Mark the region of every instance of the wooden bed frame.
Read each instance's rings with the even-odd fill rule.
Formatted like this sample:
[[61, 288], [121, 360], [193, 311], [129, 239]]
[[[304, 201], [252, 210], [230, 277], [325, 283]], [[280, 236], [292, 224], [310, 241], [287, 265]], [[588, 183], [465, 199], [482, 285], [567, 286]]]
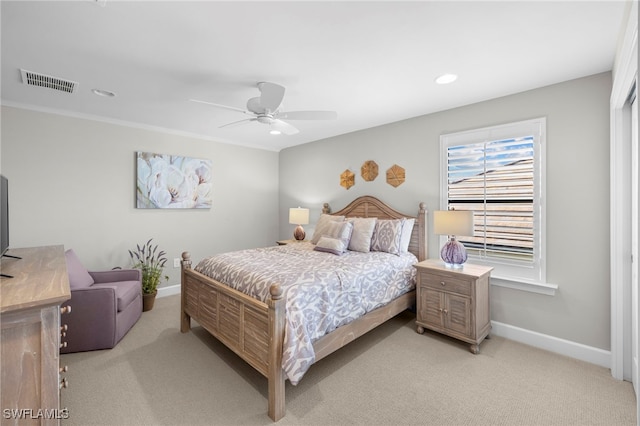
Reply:
[[[192, 318], [210, 333], [268, 379], [268, 415], [275, 422], [285, 416], [285, 377], [282, 367], [282, 357], [285, 322], [285, 300], [282, 296], [282, 290], [277, 283], [270, 287], [270, 297], [265, 303], [244, 294], [224, 284], [191, 269], [191, 261], [189, 252], [184, 252], [182, 256], [181, 301], [181, 332], [189, 332]], [[415, 294], [414, 290], [348, 324], [341, 327], [317, 340], [313, 345], [317, 361], [323, 358], [415, 304]], [[343, 209], [332, 214], [350, 217], [375, 217], [382, 219], [416, 218], [409, 249], [421, 261], [427, 258], [426, 204], [420, 202], [418, 216], [407, 216], [393, 209], [375, 197], [363, 196], [356, 199]], [[330, 213], [329, 205], [325, 202], [323, 212]]]

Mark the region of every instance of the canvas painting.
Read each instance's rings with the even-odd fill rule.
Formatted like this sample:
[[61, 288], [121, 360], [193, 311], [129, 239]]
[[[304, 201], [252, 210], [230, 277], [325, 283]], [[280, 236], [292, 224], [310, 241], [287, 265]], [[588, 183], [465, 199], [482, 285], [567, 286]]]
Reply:
[[136, 194], [137, 208], [159, 209], [170, 208], [189, 209], [210, 208], [212, 204], [212, 164], [211, 160], [193, 158], [188, 157], [144, 152], [137, 152], [137, 189]]

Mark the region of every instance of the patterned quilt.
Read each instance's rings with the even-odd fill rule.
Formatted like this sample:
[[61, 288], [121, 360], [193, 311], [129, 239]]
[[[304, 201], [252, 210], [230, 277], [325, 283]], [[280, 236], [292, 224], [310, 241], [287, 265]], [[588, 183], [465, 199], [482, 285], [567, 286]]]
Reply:
[[415, 288], [415, 269], [412, 265], [418, 262], [412, 253], [397, 255], [381, 252], [364, 253], [349, 251], [340, 256], [313, 250], [314, 244], [301, 242], [282, 246], [252, 249], [215, 255], [201, 260], [195, 270], [262, 301], [267, 301], [270, 285], [279, 283], [284, 290], [286, 317], [283, 357], [283, 368], [288, 379], [295, 385], [314, 362], [315, 356], [312, 344], [316, 340], [340, 326], [348, 323]]

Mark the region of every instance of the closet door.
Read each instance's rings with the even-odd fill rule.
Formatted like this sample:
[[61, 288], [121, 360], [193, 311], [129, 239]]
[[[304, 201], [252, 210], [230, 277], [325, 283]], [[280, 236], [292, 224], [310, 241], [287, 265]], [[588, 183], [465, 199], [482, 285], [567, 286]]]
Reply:
[[631, 271], [631, 314], [632, 318], [631, 325], [631, 335], [632, 339], [631, 346], [632, 382], [636, 395], [638, 395], [638, 384], [639, 343], [640, 317], [638, 313], [640, 302], [640, 292], [638, 288], [638, 278], [640, 274], [639, 265], [639, 236], [640, 222], [639, 207], [640, 174], [638, 170], [640, 162], [640, 150], [638, 146], [638, 129], [637, 86], [636, 84], [630, 97], [631, 109], [631, 166], [631, 246], [632, 262]]

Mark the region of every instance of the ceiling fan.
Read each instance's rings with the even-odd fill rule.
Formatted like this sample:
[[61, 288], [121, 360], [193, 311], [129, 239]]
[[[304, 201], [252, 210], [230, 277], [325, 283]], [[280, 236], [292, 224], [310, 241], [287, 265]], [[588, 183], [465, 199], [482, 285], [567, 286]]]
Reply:
[[283, 133], [289, 135], [297, 134], [299, 129], [283, 120], [329, 120], [338, 118], [336, 111], [279, 111], [284, 97], [285, 89], [283, 86], [274, 83], [266, 82], [260, 82], [256, 85], [260, 91], [260, 96], [251, 98], [247, 101], [246, 110], [238, 108], [195, 99], [189, 99], [192, 101], [243, 113], [249, 115], [253, 115], [253, 117], [237, 121], [220, 126], [220, 128], [233, 126], [255, 121], [259, 123], [270, 125], [272, 134], [278, 134]]

